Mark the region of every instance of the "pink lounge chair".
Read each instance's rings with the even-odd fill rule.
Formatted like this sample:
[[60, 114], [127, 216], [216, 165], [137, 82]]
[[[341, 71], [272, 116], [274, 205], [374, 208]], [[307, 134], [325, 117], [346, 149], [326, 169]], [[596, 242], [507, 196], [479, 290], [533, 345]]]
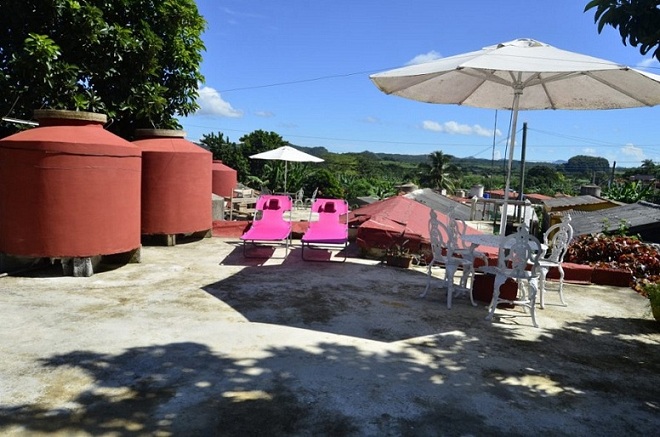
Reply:
[[312, 213], [318, 213], [318, 221], [309, 221], [309, 227], [301, 239], [302, 247], [302, 260], [313, 261], [316, 259], [305, 259], [305, 248], [315, 250], [324, 250], [335, 249], [344, 250], [344, 258], [342, 262], [346, 260], [346, 254], [345, 250], [348, 244], [348, 223], [347, 219], [349, 210], [348, 204], [345, 200], [337, 199], [318, 198], [313, 202], [310, 214], [310, 219]]
[[[292, 226], [291, 221], [292, 200], [289, 196], [281, 195], [261, 195], [257, 200], [255, 217], [251, 224], [250, 228], [240, 237], [243, 242], [243, 255], [248, 258], [247, 244], [250, 243], [254, 246], [265, 245], [284, 244], [285, 248], [285, 258], [288, 253], [291, 237]], [[289, 212], [289, 221], [284, 219], [284, 212]]]

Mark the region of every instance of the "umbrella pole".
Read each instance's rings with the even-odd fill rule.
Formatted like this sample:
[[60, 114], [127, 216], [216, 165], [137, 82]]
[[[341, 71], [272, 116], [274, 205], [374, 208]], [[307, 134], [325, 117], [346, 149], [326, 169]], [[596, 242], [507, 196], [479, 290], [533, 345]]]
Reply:
[[287, 179], [288, 165], [288, 161], [285, 160], [285, 167], [284, 184], [284, 193], [287, 193]]
[[507, 170], [505, 186], [504, 199], [501, 217], [499, 234], [503, 236], [505, 235], [507, 222], [510, 182], [512, 167], [512, 163], [514, 156], [514, 151], [516, 135], [519, 101], [523, 91], [521, 87], [514, 87], [514, 98], [512, 108], [513, 113], [510, 140], [509, 155], [507, 165]]

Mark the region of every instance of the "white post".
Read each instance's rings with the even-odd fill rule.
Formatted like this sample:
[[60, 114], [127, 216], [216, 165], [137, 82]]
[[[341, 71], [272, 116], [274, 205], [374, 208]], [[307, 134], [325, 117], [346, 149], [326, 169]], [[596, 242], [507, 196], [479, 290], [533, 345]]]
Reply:
[[499, 234], [504, 236], [506, 230], [508, 206], [512, 163], [514, 157], [515, 139], [516, 138], [517, 122], [519, 103], [520, 96], [522, 95], [523, 89], [520, 83], [516, 83], [514, 90], [514, 98], [512, 108], [513, 113], [510, 137], [509, 155], [507, 165], [506, 181], [505, 184], [504, 201], [502, 207], [502, 211]]

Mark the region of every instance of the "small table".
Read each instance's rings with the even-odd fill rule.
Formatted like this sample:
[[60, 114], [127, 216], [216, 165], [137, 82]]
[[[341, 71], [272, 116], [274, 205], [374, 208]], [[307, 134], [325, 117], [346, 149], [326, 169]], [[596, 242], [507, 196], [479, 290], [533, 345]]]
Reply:
[[[498, 248], [498, 266], [504, 257], [504, 253], [502, 249], [510, 249], [514, 240], [507, 238], [510, 236], [505, 236], [489, 234], [467, 234], [462, 236], [462, 239], [477, 246], [485, 246]], [[540, 243], [541, 251], [539, 259], [542, 259], [545, 255], [548, 248], [547, 244]], [[530, 246], [532, 246], [532, 242], [530, 240]], [[502, 246], [500, 245], [504, 242], [506, 243]], [[489, 270], [487, 268], [483, 270]]]
[[[478, 246], [486, 246], [499, 248], [502, 243], [509, 239], [509, 236], [505, 236], [489, 234], [468, 234], [462, 236], [462, 239], [467, 242], [474, 244]], [[514, 240], [509, 240], [504, 246], [505, 250], [511, 247], [511, 242]], [[541, 243], [541, 247], [543, 254], [547, 249], [547, 245]]]

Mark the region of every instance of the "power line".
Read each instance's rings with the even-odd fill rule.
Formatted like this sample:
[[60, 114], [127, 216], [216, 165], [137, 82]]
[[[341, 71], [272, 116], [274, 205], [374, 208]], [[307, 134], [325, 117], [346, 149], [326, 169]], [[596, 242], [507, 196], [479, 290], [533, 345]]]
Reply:
[[[413, 145], [439, 147], [445, 147], [484, 148], [483, 144], [450, 143], [406, 141], [378, 140], [359, 139], [353, 138], [312, 136], [289, 134], [285, 134], [286, 138], [298, 138], [314, 140], [343, 141], [357, 143], [382, 144], [405, 145]], [[571, 139], [593, 145], [597, 145], [606, 148], [617, 148], [624, 147], [626, 144], [599, 142], [595, 140], [584, 138], [557, 134], [553, 134], [538, 130], [533, 131], [544, 133], [562, 138]], [[250, 134], [244, 130], [208, 126], [193, 124], [188, 124], [186, 126], [207, 129], [224, 132], [237, 132], [245, 134]], [[542, 148], [575, 148], [577, 144], [543, 144], [535, 143], [527, 146], [535, 149]], [[634, 145], [637, 147], [653, 150], [660, 149], [660, 145], [643, 145]], [[480, 151], [472, 156], [477, 156], [490, 150], [493, 146], [489, 146], [485, 149]], [[509, 143], [505, 137], [496, 143], [503, 146]]]
[[313, 78], [290, 81], [272, 83], [268, 84], [239, 87], [221, 90], [217, 91], [220, 93], [225, 93], [237, 91], [251, 90], [258, 89], [275, 87], [282, 86], [299, 84], [320, 81], [331, 79], [349, 77], [359, 75], [375, 73], [382, 70], [371, 70], [355, 72], [343, 74], [338, 74], [322, 76]]
[[[403, 67], [399, 64], [398, 66], [366, 70], [348, 73], [337, 74], [333, 74], [311, 78], [265, 84], [231, 88], [217, 91], [223, 93], [238, 91], [242, 91], [267, 88], [282, 86], [299, 84], [320, 81], [332, 79], [349, 77], [353, 76], [376, 73]], [[647, 67], [629, 67], [639, 70], [660, 70], [660, 67], [649, 66]], [[609, 65], [608, 61], [603, 65]], [[593, 63], [596, 65], [600, 65], [600, 63]]]

